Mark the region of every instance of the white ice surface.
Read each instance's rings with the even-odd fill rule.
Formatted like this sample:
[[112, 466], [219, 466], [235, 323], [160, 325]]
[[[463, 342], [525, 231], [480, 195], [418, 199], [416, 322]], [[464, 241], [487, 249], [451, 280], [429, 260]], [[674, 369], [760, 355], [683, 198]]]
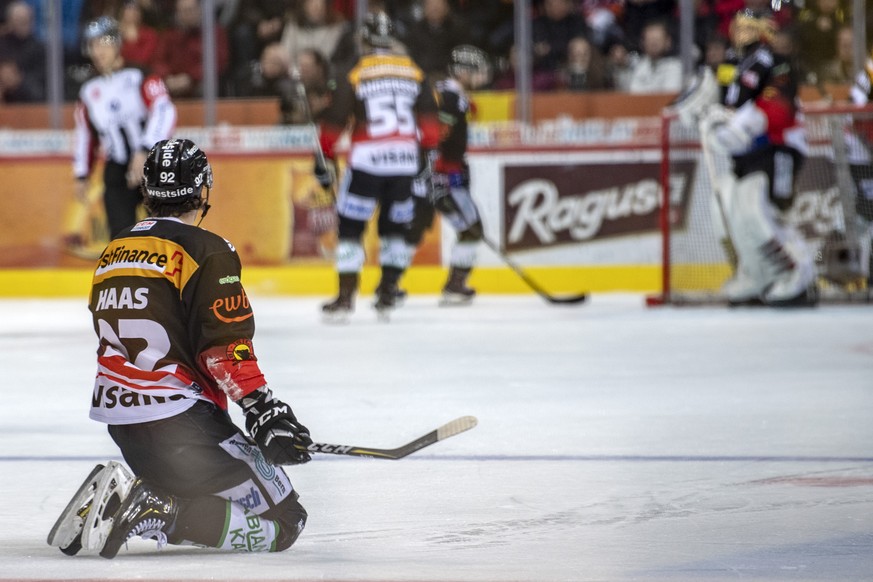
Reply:
[[120, 456], [102, 425], [88, 419], [96, 343], [84, 301], [0, 301], [0, 353], [4, 354], [3, 403], [0, 407], [0, 582], [13, 579], [277, 580], [398, 581], [873, 580], [873, 308], [852, 305], [786, 312], [713, 308], [646, 309], [640, 297], [604, 295], [580, 307], [551, 307], [535, 297], [481, 297], [472, 308], [436, 308], [434, 297], [412, 297], [390, 324], [378, 323], [364, 297], [350, 325], [331, 328], [318, 322], [317, 299], [252, 298], [258, 324], [254, 347], [270, 383], [320, 441], [393, 448], [461, 415], [477, 415], [480, 426], [398, 462], [325, 456], [288, 471], [311, 518], [297, 544], [285, 553], [262, 555], [230, 554], [205, 549], [169, 547], [157, 553], [153, 542], [136, 540], [112, 562], [88, 554], [70, 558], [44, 543], [49, 527], [95, 462]]

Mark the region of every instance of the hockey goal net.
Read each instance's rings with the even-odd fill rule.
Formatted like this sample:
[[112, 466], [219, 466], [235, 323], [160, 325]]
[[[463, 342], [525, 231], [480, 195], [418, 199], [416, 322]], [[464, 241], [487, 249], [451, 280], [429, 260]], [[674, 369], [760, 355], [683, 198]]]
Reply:
[[[871, 226], [869, 212], [859, 211], [855, 202], [866, 184], [869, 204], [873, 204], [873, 164], [870, 147], [873, 124], [873, 107], [832, 106], [806, 106], [804, 113], [810, 151], [796, 182], [796, 195], [791, 208], [782, 215], [785, 221], [799, 228], [814, 256], [819, 290], [823, 300], [871, 301], [869, 282]], [[675, 116], [665, 114], [662, 119], [662, 153], [661, 180], [663, 195], [660, 220], [662, 240], [662, 294], [648, 298], [649, 305], [715, 303], [726, 302], [720, 289], [733, 273], [730, 245], [726, 243], [722, 218], [712, 185], [712, 175], [729, 171], [730, 159], [703, 153], [698, 130], [681, 123]]]

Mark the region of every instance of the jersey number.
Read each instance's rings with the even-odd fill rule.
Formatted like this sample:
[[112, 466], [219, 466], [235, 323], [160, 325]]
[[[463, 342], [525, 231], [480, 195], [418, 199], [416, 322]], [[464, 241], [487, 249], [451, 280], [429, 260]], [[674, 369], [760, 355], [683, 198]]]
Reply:
[[397, 134], [407, 136], [415, 136], [415, 119], [413, 109], [414, 102], [411, 96], [400, 94], [370, 96], [366, 101], [366, 106], [368, 125], [368, 132], [371, 138], [379, 138]]
[[[97, 321], [99, 337], [122, 355], [136, 367], [145, 371], [156, 371], [157, 362], [164, 358], [169, 352], [171, 346], [169, 337], [164, 327], [154, 321], [146, 319], [119, 319], [117, 323], [118, 332], [106, 321], [102, 319]], [[127, 347], [122, 343], [122, 339], [145, 341], [145, 346], [137, 355], [135, 359], [131, 361]]]

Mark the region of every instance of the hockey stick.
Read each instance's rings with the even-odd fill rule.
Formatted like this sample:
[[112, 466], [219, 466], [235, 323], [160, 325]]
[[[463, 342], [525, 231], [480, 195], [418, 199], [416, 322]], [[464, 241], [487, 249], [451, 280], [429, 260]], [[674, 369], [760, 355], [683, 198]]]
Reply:
[[306, 448], [309, 452], [374, 458], [395, 460], [400, 459], [428, 446], [471, 429], [477, 425], [477, 419], [472, 416], [462, 416], [412, 441], [394, 449], [384, 449], [323, 443], [314, 443]]
[[534, 281], [504, 252], [493, 242], [484, 236], [483, 241], [537, 294], [551, 304], [563, 304], [565, 305], [581, 303], [587, 300], [588, 294], [584, 292], [576, 295], [565, 297], [557, 297], [547, 292]]
[[[326, 171], [329, 171], [324, 153], [320, 144], [319, 133], [312, 115], [305, 86], [302, 79], [298, 68], [295, 65], [291, 70], [291, 77], [295, 85], [297, 96], [301, 103], [306, 120], [306, 124], [312, 135], [315, 156], [318, 165]], [[331, 187], [328, 191], [335, 200], [335, 193]]]

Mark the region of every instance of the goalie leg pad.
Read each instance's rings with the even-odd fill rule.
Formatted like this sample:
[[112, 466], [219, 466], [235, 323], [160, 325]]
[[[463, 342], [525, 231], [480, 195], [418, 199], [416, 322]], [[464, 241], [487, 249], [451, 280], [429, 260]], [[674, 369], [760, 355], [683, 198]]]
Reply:
[[737, 256], [738, 265], [735, 277], [725, 285], [724, 290], [730, 301], [744, 301], [760, 296], [776, 279], [779, 269], [764, 252], [774, 240], [780, 245], [783, 238], [782, 230], [776, 219], [774, 211], [768, 199], [768, 178], [764, 172], [756, 172], [739, 179], [722, 180], [718, 191], [722, 201], [726, 225]]

